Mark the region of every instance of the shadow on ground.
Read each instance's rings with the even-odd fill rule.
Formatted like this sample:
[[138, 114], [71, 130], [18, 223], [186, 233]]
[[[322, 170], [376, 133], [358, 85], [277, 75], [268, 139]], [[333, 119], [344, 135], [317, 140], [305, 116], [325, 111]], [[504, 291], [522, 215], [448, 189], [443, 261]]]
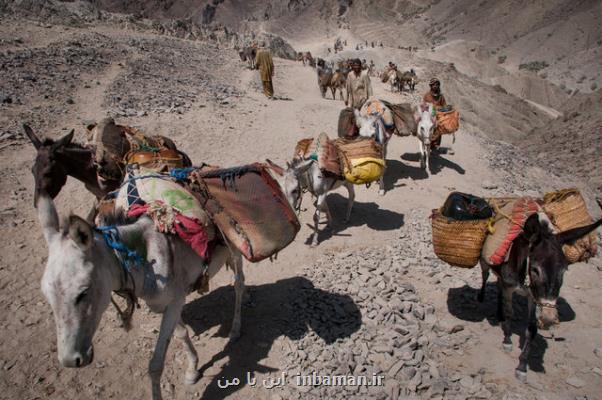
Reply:
[[[295, 277], [268, 284], [246, 287], [250, 300], [243, 305], [241, 338], [235, 342], [227, 344], [222, 351], [214, 355], [210, 361], [200, 367], [201, 374], [224, 358], [228, 359], [204, 390], [203, 399], [224, 399], [243, 387], [247, 381], [247, 373], [278, 371], [278, 366], [265, 366], [259, 362], [266, 358], [275, 340], [284, 335], [296, 341], [312, 330], [324, 341], [325, 345], [332, 345], [337, 339], [349, 337], [361, 327], [361, 313], [351, 297], [332, 293], [315, 288], [310, 280], [302, 277]], [[199, 334], [215, 326], [220, 326], [216, 336], [227, 337], [231, 326], [234, 306], [234, 292], [232, 285], [218, 288], [186, 305], [183, 312], [183, 321], [191, 327], [195, 334]], [[222, 377], [226, 379], [239, 378], [241, 385], [222, 389], [217, 386], [217, 381]]]
[[[460, 175], [464, 175], [466, 171], [461, 166], [442, 156], [448, 149], [444, 148], [443, 147], [439, 153], [431, 153], [430, 164], [430, 173], [435, 175], [442, 171], [445, 168], [451, 169], [455, 171]], [[427, 172], [417, 167], [409, 167], [411, 168], [409, 177], [414, 180], [427, 179], [428, 177]], [[418, 163], [420, 159], [419, 153], [405, 153], [400, 157], [404, 160]]]
[[[470, 287], [466, 285], [459, 288], [450, 288], [448, 292], [447, 305], [449, 313], [462, 320], [470, 322], [479, 322], [486, 320], [493, 326], [499, 326], [499, 342], [501, 347], [503, 336], [500, 322], [497, 316], [497, 286], [493, 283], [488, 283], [484, 303], [477, 302], [477, 295], [480, 289]], [[522, 347], [524, 340], [524, 334], [527, 327], [527, 302], [526, 298], [515, 293], [513, 297], [513, 305], [514, 309], [512, 325], [512, 332], [520, 337], [520, 343], [513, 343]], [[529, 359], [529, 369], [536, 372], [546, 372], [543, 363], [544, 355], [548, 345], [546, 339], [538, 332], [533, 344]], [[557, 303], [561, 323], [574, 320], [576, 315], [569, 303], [564, 298], [559, 297]]]
[[[381, 231], [397, 230], [404, 225], [404, 215], [396, 212], [380, 208], [378, 204], [374, 202], [364, 203], [356, 201], [354, 203], [349, 222], [345, 223], [344, 221], [346, 214], [348, 200], [346, 196], [343, 196], [337, 193], [332, 193], [326, 199], [333, 218], [333, 226], [329, 227], [325, 224], [320, 223], [320, 228], [318, 234], [318, 241], [322, 242], [334, 236], [344, 236], [343, 232], [348, 228], [366, 225], [371, 229]], [[306, 240], [305, 244], [310, 244], [313, 237], [313, 225], [310, 225], [312, 232]], [[313, 205], [309, 205], [307, 210], [313, 214], [314, 210]], [[374, 187], [374, 196], [378, 198], [377, 187]], [[320, 213], [325, 221], [325, 213]]]

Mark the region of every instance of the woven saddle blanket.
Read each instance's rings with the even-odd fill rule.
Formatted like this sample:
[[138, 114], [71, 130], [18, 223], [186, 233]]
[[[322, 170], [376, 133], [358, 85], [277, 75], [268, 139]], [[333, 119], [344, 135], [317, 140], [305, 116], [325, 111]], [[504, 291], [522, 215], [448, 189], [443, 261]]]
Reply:
[[524, 225], [528, 218], [533, 214], [539, 212], [541, 208], [539, 203], [536, 199], [529, 197], [521, 197], [508, 203], [500, 208], [494, 207], [496, 212], [495, 218], [492, 226], [494, 231], [486, 237], [482, 252], [483, 258], [492, 265], [499, 265], [506, 261], [513, 241], [516, 237], [522, 233]]

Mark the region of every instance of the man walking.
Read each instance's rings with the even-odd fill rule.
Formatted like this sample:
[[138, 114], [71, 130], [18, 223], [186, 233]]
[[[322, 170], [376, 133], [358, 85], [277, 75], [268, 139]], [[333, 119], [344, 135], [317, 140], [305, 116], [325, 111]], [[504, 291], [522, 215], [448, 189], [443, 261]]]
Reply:
[[260, 73], [260, 77], [262, 81], [263, 87], [263, 91], [267, 98], [271, 100], [274, 99], [274, 91], [272, 81], [274, 70], [274, 66], [271, 54], [269, 50], [266, 46], [265, 42], [262, 42], [260, 47], [257, 51], [255, 62], [256, 69], [258, 69]]
[[345, 105], [359, 110], [366, 100], [373, 95], [370, 79], [367, 71], [362, 71], [362, 62], [358, 59], [354, 59], [351, 64], [352, 71], [348, 74], [346, 85]]

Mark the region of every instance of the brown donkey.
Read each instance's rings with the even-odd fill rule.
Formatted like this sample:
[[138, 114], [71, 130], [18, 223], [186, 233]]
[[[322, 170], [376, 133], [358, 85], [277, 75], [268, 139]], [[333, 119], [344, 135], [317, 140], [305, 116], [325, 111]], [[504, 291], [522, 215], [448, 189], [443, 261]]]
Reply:
[[[505, 351], [512, 351], [511, 328], [513, 310], [512, 295], [516, 291], [528, 298], [528, 325], [526, 330], [524, 343], [515, 372], [517, 379], [526, 382], [528, 358], [538, 328], [546, 330], [559, 322], [557, 302], [563, 281], [563, 276], [569, 266], [562, 250], [563, 244], [569, 244], [593, 231], [602, 224], [602, 219], [589, 225], [554, 234], [545, 216], [534, 214], [526, 220], [522, 233], [513, 241], [507, 262], [496, 266], [490, 265], [482, 257], [480, 262], [482, 270], [482, 287], [478, 297], [479, 302], [484, 301], [486, 284], [491, 269], [497, 277], [498, 295], [498, 318], [502, 323], [504, 336], [503, 345]], [[598, 203], [602, 208], [602, 202], [598, 199]]]

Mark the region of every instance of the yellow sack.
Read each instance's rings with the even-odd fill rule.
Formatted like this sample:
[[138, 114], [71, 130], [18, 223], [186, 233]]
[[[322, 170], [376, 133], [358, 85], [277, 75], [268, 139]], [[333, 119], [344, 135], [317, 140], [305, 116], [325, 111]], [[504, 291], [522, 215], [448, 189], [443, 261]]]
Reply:
[[385, 163], [383, 159], [368, 157], [350, 160], [349, 165], [351, 166], [345, 165], [344, 170], [344, 176], [346, 180], [354, 184], [366, 184], [378, 180], [383, 175], [385, 168]]
[[335, 142], [339, 151], [339, 157], [343, 170], [343, 175], [346, 180], [354, 184], [364, 184], [372, 182], [379, 179], [383, 175], [385, 168], [385, 161], [382, 157], [382, 147], [372, 138], [359, 138], [351, 140], [340, 138]]

